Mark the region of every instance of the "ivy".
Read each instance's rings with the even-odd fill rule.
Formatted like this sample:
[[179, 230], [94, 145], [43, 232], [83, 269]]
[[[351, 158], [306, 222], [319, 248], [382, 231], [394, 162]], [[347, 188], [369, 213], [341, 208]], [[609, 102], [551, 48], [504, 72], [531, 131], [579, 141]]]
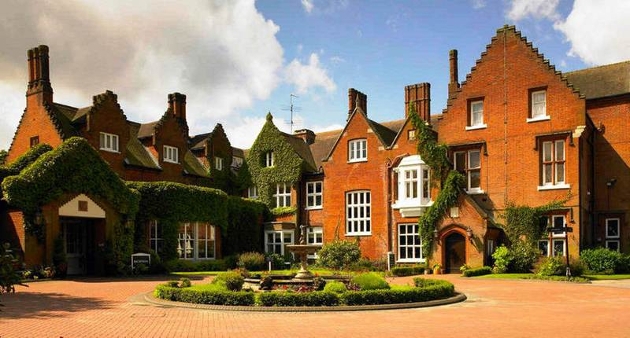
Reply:
[[[138, 209], [139, 199], [139, 194], [126, 186], [118, 176], [84, 138], [74, 137], [67, 140], [56, 149], [43, 153], [35, 162], [25, 168], [17, 175], [6, 177], [2, 182], [2, 188], [6, 199], [9, 204], [22, 210], [24, 215], [24, 224], [26, 232], [36, 237], [41, 241], [44, 237], [44, 226], [34, 224], [35, 215], [40, 207], [59, 198], [66, 193], [82, 193], [96, 197], [109, 202], [117, 210], [128, 219], [133, 219]], [[37, 152], [44, 152], [47, 148], [43, 145]], [[35, 157], [36, 155], [30, 152], [25, 155]], [[25, 158], [24, 163], [29, 162]], [[22, 163], [19, 159], [16, 163]]]
[[[0, 166], [0, 182], [6, 177], [14, 175], [18, 175], [21, 171], [34, 162], [43, 154], [52, 150], [53, 148], [46, 144], [38, 144], [30, 149], [10, 164], [5, 166]], [[2, 197], [1, 193], [2, 191], [0, 187], [0, 197]]]
[[456, 205], [465, 180], [463, 175], [455, 170], [451, 170], [451, 164], [448, 158], [448, 147], [444, 144], [437, 144], [437, 135], [430, 126], [416, 114], [414, 105], [410, 105], [410, 110], [409, 114], [412, 124], [416, 130], [418, 153], [424, 162], [431, 168], [433, 179], [439, 181], [441, 189], [435, 201], [419, 219], [419, 230], [423, 245], [423, 253], [424, 257], [430, 257], [432, 252], [433, 236], [438, 224], [443, 218], [451, 207]]
[[275, 216], [278, 216], [295, 214], [297, 210], [297, 207], [295, 206], [286, 206], [284, 207], [277, 207], [273, 209], [271, 209], [271, 214]]
[[504, 230], [510, 242], [515, 243], [520, 240], [525, 240], [528, 244], [533, 245], [547, 230], [547, 223], [541, 223], [542, 217], [552, 211], [562, 209], [568, 198], [560, 201], [555, 201], [538, 207], [520, 206], [512, 202], [507, 203], [503, 216], [506, 223]]
[[258, 252], [262, 251], [262, 228], [261, 223], [270, 219], [269, 211], [265, 204], [258, 201], [244, 199], [230, 195], [228, 198], [228, 226], [227, 230], [222, 237], [223, 241], [222, 244], [224, 255], [233, 255], [245, 252]]
[[[266, 117], [266, 122], [251, 148], [247, 159], [247, 163], [253, 184], [255, 184], [258, 190], [259, 199], [269, 207], [273, 207], [275, 203], [272, 196], [276, 189], [276, 185], [280, 183], [286, 183], [292, 185], [299, 180], [302, 172], [302, 168], [306, 165], [304, 160], [298, 155], [290, 144], [286, 141], [286, 134], [282, 133], [273, 123], [273, 119], [270, 113]], [[267, 152], [273, 152], [274, 166], [266, 167], [264, 162]]]

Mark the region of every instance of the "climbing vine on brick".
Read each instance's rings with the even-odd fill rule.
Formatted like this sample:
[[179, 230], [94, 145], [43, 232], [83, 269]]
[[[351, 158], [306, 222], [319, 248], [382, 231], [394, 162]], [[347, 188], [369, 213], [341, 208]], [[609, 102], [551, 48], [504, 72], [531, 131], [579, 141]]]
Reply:
[[[133, 219], [138, 209], [139, 197], [138, 192], [128, 188], [119, 177], [90, 145], [84, 138], [74, 137], [67, 140], [60, 146], [39, 156], [35, 162], [28, 166], [17, 175], [7, 177], [1, 182], [5, 198], [9, 204], [22, 210], [24, 215], [24, 224], [26, 232], [33, 235], [41, 241], [44, 237], [45, 226], [34, 224], [35, 215], [40, 207], [59, 198], [66, 193], [83, 193], [107, 201], [127, 219]], [[47, 149], [42, 146], [39, 151]]]
[[429, 258], [432, 252], [433, 236], [438, 224], [446, 214], [449, 209], [457, 204], [458, 198], [464, 183], [464, 178], [462, 174], [452, 169], [448, 156], [448, 149], [446, 145], [437, 143], [437, 134], [432, 130], [431, 126], [425, 123], [415, 112], [414, 106], [410, 105], [410, 111], [411, 121], [416, 130], [418, 153], [422, 159], [431, 169], [433, 179], [438, 181], [440, 187], [440, 191], [434, 202], [419, 219], [419, 230], [423, 245], [423, 256]]
[[541, 223], [541, 218], [545, 215], [552, 211], [562, 209], [568, 198], [566, 199], [552, 202], [541, 206], [535, 207], [517, 205], [513, 202], [508, 203], [503, 213], [503, 217], [506, 223], [504, 230], [511, 243], [515, 243], [521, 239], [532, 245], [546, 233], [547, 224]]
[[[286, 135], [279, 130], [273, 123], [271, 114], [269, 112], [266, 122], [257, 138], [251, 148], [247, 158], [247, 164], [249, 168], [252, 182], [258, 188], [258, 198], [272, 209], [275, 205], [272, 196], [276, 190], [276, 184], [285, 183], [292, 185], [300, 179], [302, 169], [305, 165], [304, 160], [300, 157], [286, 140]], [[268, 152], [273, 152], [274, 166], [266, 166], [265, 159]]]

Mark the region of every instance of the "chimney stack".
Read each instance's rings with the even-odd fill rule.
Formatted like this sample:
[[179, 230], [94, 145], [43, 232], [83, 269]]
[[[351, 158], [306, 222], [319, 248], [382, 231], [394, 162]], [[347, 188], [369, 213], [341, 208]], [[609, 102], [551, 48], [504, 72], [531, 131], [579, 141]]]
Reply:
[[449, 51], [450, 80], [448, 86], [448, 99], [453, 98], [454, 94], [460, 87], [458, 80], [458, 53], [456, 49]]
[[409, 85], [405, 87], [405, 117], [408, 118], [410, 105], [414, 106], [415, 111], [421, 119], [425, 121], [430, 123], [430, 83], [418, 83], [420, 84]]
[[348, 91], [348, 119], [354, 111], [356, 107], [360, 108], [367, 116], [367, 95], [351, 87]]
[[295, 136], [302, 138], [307, 145], [312, 145], [315, 141], [316, 136], [314, 132], [308, 129], [299, 129], [301, 130], [296, 130], [294, 133]]
[[53, 92], [49, 76], [49, 51], [48, 47], [44, 45], [39, 45], [41, 46], [28, 50], [27, 54], [28, 60], [28, 65], [29, 79], [27, 93], [27, 97], [39, 93], [41, 98], [40, 103], [53, 103]]
[[178, 93], [174, 93], [168, 95], [169, 110], [173, 113], [174, 116], [185, 121], [186, 121], [186, 95]]

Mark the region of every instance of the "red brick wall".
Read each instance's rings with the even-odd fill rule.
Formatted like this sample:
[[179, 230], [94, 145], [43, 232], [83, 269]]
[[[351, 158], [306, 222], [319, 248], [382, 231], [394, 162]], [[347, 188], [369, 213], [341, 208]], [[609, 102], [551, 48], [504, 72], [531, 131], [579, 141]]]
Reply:
[[603, 242], [596, 242], [595, 244], [604, 245], [603, 241], [605, 237], [605, 219], [608, 217], [621, 219], [621, 249], [627, 253], [630, 246], [630, 226], [628, 222], [630, 218], [630, 173], [630, 95], [619, 97], [589, 101], [587, 105], [588, 113], [598, 130], [595, 134], [594, 188], [592, 195], [594, 199], [595, 209], [598, 214], [596, 219], [595, 238], [601, 238]]
[[[155, 135], [155, 141], [154, 148], [157, 152], [159, 165], [162, 167], [163, 171], [160, 178], [161, 180], [177, 182], [184, 182], [183, 173], [184, 168], [183, 165], [184, 157], [188, 149], [188, 144], [186, 132], [182, 128], [177, 119], [173, 116], [169, 114], [162, 121], [161, 125], [156, 126]], [[179, 163], [164, 162], [163, 147], [165, 145], [166, 145], [178, 148], [178, 159]]]
[[[493, 209], [503, 210], [506, 202], [514, 202], [520, 205], [535, 206], [566, 198], [570, 190], [574, 195], [565, 205], [575, 207], [575, 222], [580, 225], [579, 212], [579, 146], [580, 136], [575, 132], [578, 127], [586, 125], [585, 114], [585, 101], [579, 98], [555, 72], [513, 29], [505, 28], [500, 30], [479, 61], [443, 115], [439, 129], [439, 141], [451, 145], [456, 145], [484, 141], [487, 149], [482, 149], [481, 164], [481, 189], [486, 193]], [[537, 136], [550, 134], [567, 131], [565, 152], [566, 158], [565, 181], [571, 185], [571, 189], [537, 191], [541, 181], [539, 167], [541, 148], [536, 146]], [[530, 90], [545, 87], [547, 103], [546, 109], [549, 120], [528, 123]], [[469, 99], [484, 98], [484, 122], [488, 128], [467, 131]], [[579, 231], [573, 232], [574, 240], [579, 240]]]
[[53, 123], [41, 103], [41, 100], [36, 93], [27, 97], [27, 107], [22, 117], [7, 156], [7, 163], [10, 163], [26, 152], [30, 147], [30, 139], [35, 136], [39, 136], [39, 143], [45, 143], [50, 145], [54, 148], [61, 144], [63, 140], [61, 138]]

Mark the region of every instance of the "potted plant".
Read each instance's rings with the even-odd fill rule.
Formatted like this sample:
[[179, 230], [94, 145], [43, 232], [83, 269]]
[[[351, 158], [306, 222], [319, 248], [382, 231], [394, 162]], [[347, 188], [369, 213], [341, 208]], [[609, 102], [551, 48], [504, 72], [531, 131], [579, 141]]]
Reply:
[[433, 266], [433, 274], [440, 274], [441, 272], [441, 266], [442, 268], [441, 264], [437, 263], [436, 262]]

